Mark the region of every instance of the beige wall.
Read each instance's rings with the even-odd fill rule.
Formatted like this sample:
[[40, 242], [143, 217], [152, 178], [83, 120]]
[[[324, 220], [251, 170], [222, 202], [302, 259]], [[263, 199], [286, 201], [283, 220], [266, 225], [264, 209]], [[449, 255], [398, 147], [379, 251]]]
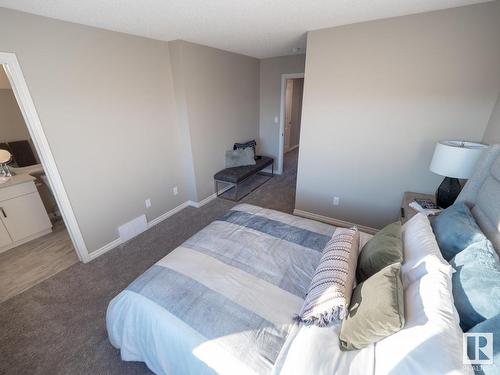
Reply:
[[192, 149], [192, 166], [187, 166], [188, 179], [195, 182], [195, 189], [191, 198], [196, 201], [201, 201], [214, 193], [213, 175], [224, 167], [224, 160], [225, 151], [231, 149], [235, 142], [241, 142], [258, 137], [259, 125], [259, 60], [249, 57], [183, 41], [169, 42], [173, 61], [172, 65], [182, 134], [182, 145]]
[[[278, 157], [279, 126], [273, 118], [280, 115], [281, 74], [304, 72], [305, 55], [260, 60], [182, 41], [166, 43], [39, 17], [0, 8], [0, 51], [15, 52], [18, 58], [88, 249], [93, 251], [115, 239], [118, 226], [144, 213], [151, 220], [189, 199], [200, 201], [213, 193], [213, 174], [224, 166], [224, 153], [234, 142], [257, 138], [262, 154]], [[316, 31], [309, 34], [296, 208], [378, 227], [395, 219], [403, 190], [433, 192], [441, 178], [430, 173], [428, 167], [435, 141], [444, 138], [481, 140], [499, 91], [500, 44], [500, 2]], [[341, 196], [341, 205], [335, 209], [330, 205], [333, 195]], [[152, 198], [153, 208], [144, 209], [145, 198]], [[179, 196], [172, 195], [173, 186], [179, 186]]]
[[30, 136], [15, 97], [11, 89], [0, 89], [0, 142], [6, 142], [22, 140], [30, 140]]
[[19, 106], [13, 92], [8, 78], [5, 72], [3, 65], [0, 65], [0, 142], [9, 142], [23, 140], [28, 140], [37, 163], [41, 162], [40, 160], [33, 143]]
[[0, 89], [11, 89], [10, 83], [8, 79], [4, 69], [3, 66], [0, 65]]
[[483, 138], [483, 142], [490, 144], [500, 144], [500, 96], [499, 94], [496, 104], [492, 113], [486, 130]]
[[304, 73], [305, 55], [295, 55], [293, 56], [287, 56], [264, 59], [260, 60], [260, 117], [258, 150], [261, 154], [273, 157], [277, 164], [279, 152], [279, 130], [280, 124], [274, 122], [274, 118], [280, 116], [281, 82], [281, 75], [292, 73]]
[[[308, 34], [308, 42], [296, 202], [296, 208], [315, 213], [375, 227], [379, 227], [398, 218], [400, 202], [404, 191], [434, 192], [442, 177], [432, 174], [428, 169], [436, 140], [445, 139], [481, 140], [500, 89], [500, 1], [478, 5], [314, 31]], [[332, 206], [332, 196], [340, 196], [340, 206]]]
[[[175, 104], [168, 47], [165, 43], [20, 13], [0, 8], [0, 51], [16, 53], [85, 241], [91, 252], [117, 238], [116, 227], [146, 212], [149, 221], [187, 200], [185, 180], [179, 155], [179, 135], [175, 114]], [[153, 206], [149, 209], [144, 209], [145, 198], [151, 198]], [[172, 188], [176, 184], [179, 188], [179, 195], [173, 197]]]
[[292, 104], [292, 116], [292, 124], [290, 138], [290, 146], [296, 146], [299, 144], [300, 136], [301, 116], [302, 110], [303, 92], [304, 80], [302, 77], [297, 79], [293, 79]]

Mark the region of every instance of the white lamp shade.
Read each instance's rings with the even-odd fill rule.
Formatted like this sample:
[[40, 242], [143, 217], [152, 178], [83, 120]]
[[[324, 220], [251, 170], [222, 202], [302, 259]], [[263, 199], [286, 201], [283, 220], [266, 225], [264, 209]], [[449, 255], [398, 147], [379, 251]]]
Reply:
[[11, 153], [9, 151], [2, 149], [0, 149], [0, 162], [1, 164], [9, 162], [11, 158]]
[[475, 166], [483, 151], [487, 146], [479, 143], [456, 141], [441, 141], [437, 143], [429, 169], [435, 173], [443, 176], [462, 179], [468, 179], [472, 175]]

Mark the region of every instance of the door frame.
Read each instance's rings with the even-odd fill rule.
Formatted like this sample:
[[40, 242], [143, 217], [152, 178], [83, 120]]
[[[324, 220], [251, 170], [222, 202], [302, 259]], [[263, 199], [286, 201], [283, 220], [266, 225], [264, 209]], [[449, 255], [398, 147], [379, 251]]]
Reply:
[[279, 139], [278, 164], [277, 173], [282, 175], [283, 171], [284, 149], [284, 137], [285, 119], [286, 97], [286, 81], [289, 79], [304, 78], [304, 73], [288, 73], [281, 75], [281, 86], [280, 109], [280, 116]]
[[5, 52], [0, 52], [0, 64], [4, 67], [13, 92], [19, 106], [33, 143], [38, 154], [45, 173], [49, 181], [49, 183], [76, 252], [80, 261], [85, 262], [91, 260], [77, 221], [53, 156], [33, 101], [17, 58], [15, 53]]

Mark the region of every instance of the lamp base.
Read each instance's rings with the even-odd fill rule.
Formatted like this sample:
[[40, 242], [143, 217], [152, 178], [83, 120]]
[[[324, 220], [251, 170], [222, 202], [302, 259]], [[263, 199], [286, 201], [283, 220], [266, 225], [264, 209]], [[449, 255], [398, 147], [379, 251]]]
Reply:
[[438, 189], [436, 193], [436, 204], [442, 208], [446, 208], [450, 206], [454, 203], [460, 192], [462, 188], [458, 179], [456, 178], [445, 177]]

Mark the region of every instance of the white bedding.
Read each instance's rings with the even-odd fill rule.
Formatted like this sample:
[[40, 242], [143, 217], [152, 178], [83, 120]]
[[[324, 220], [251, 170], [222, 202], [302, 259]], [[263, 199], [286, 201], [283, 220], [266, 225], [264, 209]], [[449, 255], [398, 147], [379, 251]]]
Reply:
[[[253, 374], [254, 372], [242, 363], [227, 356], [225, 352], [218, 350], [217, 342], [207, 342], [189, 326], [154, 303], [133, 293], [125, 293], [118, 296], [113, 302], [113, 315], [107, 315], [109, 338], [118, 338], [117, 343], [112, 339], [112, 344], [120, 350], [122, 359], [126, 361], [144, 361], [153, 372], [160, 374]], [[338, 340], [339, 328], [324, 329], [314, 326], [304, 327], [300, 328], [284, 349], [283, 357], [273, 372], [285, 375], [310, 374], [329, 374], [364, 375], [373, 374], [375, 366], [373, 345], [358, 351], [343, 352], [339, 350]]]
[[327, 374], [364, 375], [374, 373], [375, 365], [375, 357], [374, 344], [360, 350], [342, 352], [339, 348], [339, 337], [340, 327], [322, 328], [315, 326], [302, 326], [292, 342], [288, 351], [286, 354], [286, 358], [281, 370], [281, 374], [285, 375], [308, 374]]
[[[372, 374], [374, 370], [374, 345], [359, 351], [341, 353], [338, 343], [338, 328], [299, 327], [291, 320], [299, 310], [320, 255], [323, 241], [330, 238], [336, 228], [329, 225], [249, 205], [238, 205], [223, 218], [211, 224], [160, 261], [111, 301], [107, 313], [107, 328], [111, 343], [120, 350], [123, 361], [144, 361], [153, 372], [160, 374], [253, 374], [257, 373], [312, 374]], [[360, 247], [367, 241], [370, 235], [361, 234]]]
[[[449, 266], [441, 258], [427, 218], [417, 217], [407, 223], [404, 229], [405, 260], [403, 267], [405, 294], [406, 325], [403, 330], [363, 350], [342, 352], [339, 347], [339, 327], [326, 328], [299, 326], [291, 320], [299, 310], [324, 246], [335, 230], [333, 226], [249, 205], [239, 205], [198, 233], [153, 266], [110, 302], [107, 314], [107, 328], [111, 343], [120, 350], [122, 359], [128, 361], [143, 361], [156, 374], [337, 374], [358, 375], [470, 373], [471, 368], [461, 364], [461, 333], [452, 299]], [[360, 249], [371, 236], [361, 232]]]

